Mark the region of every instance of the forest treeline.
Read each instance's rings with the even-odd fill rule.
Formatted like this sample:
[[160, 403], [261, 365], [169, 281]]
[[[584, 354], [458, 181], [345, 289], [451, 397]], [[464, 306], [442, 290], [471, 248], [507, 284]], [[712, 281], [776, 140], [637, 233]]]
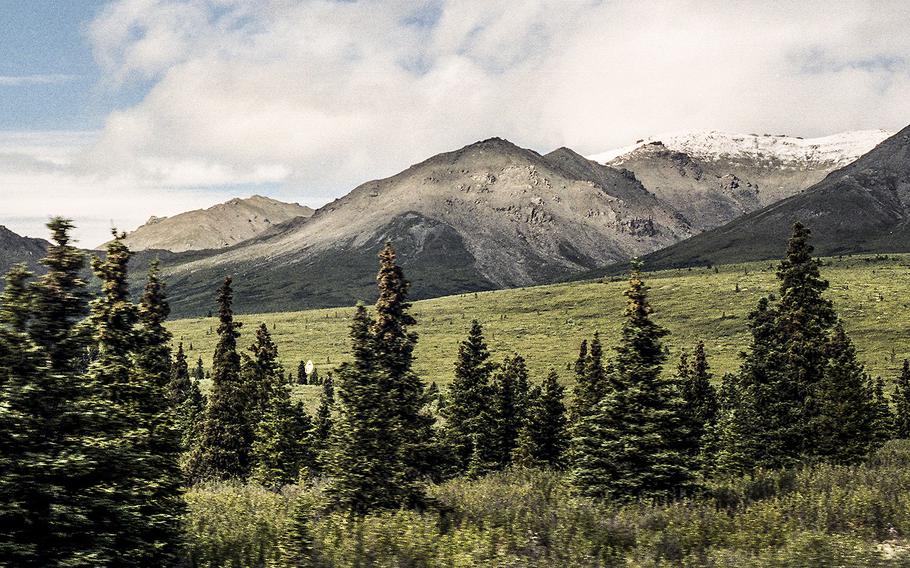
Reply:
[[[426, 383], [412, 370], [415, 343], [408, 282], [389, 243], [379, 252], [378, 300], [371, 310], [359, 304], [350, 327], [352, 360], [325, 377], [285, 372], [267, 326], [259, 325], [248, 348], [240, 347], [241, 325], [234, 321], [232, 278], [226, 278], [217, 292], [218, 336], [206, 393], [202, 360], [191, 369], [181, 344], [172, 351], [172, 338], [164, 326], [169, 313], [165, 286], [153, 262], [138, 304], [130, 298], [126, 271], [131, 254], [117, 233], [102, 258], [91, 258], [91, 269], [102, 285], [93, 298], [82, 275], [86, 257], [70, 243], [71, 223], [57, 218], [49, 224], [53, 241], [38, 278], [19, 265], [7, 274], [0, 310], [0, 564], [14, 566], [330, 566], [325, 540], [363, 530], [370, 519], [396, 519], [405, 512], [431, 519], [439, 538], [456, 529], [458, 515], [446, 491], [503, 479], [553, 483], [578, 502], [630, 512], [636, 506], [673, 507], [696, 502], [734, 480], [782, 477], [806, 467], [857, 468], [890, 439], [910, 437], [910, 367], [906, 362], [890, 397], [883, 380], [868, 376], [830, 300], [805, 227], [795, 224], [785, 257], [778, 267], [779, 294], [761, 299], [749, 316], [750, 345], [744, 345], [740, 371], [715, 379], [703, 344], [696, 339], [671, 371], [663, 338], [669, 333], [654, 319], [640, 265], [632, 267], [623, 326], [607, 352], [596, 329], [578, 348], [570, 397], [556, 371], [534, 379], [518, 353], [493, 362], [480, 323], [475, 320], [457, 351], [453, 382], [444, 391]], [[223, 496], [280, 494], [286, 506], [279, 534], [269, 537], [271, 550], [200, 554], [208, 536], [199, 523], [200, 497], [221, 491]], [[312, 416], [290, 393], [294, 381], [322, 385], [320, 404]], [[528, 552], [540, 558], [561, 545], [557, 539]], [[609, 550], [601, 549], [589, 559], [592, 566], [608, 565]], [[566, 349], [553, 329], [553, 349]]]

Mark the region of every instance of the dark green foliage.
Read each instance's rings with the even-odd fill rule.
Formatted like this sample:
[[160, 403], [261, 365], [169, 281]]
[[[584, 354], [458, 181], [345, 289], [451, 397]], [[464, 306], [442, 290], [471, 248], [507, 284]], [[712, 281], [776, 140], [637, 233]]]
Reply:
[[595, 332], [594, 337], [590, 344], [590, 350], [586, 341], [582, 342], [575, 365], [576, 381], [572, 410], [573, 421], [577, 423], [584, 417], [590, 415], [593, 409], [606, 395], [610, 389], [608, 371], [603, 362], [603, 353], [602, 346], [598, 332]]
[[138, 310], [137, 350], [134, 363], [136, 376], [134, 380], [141, 392], [137, 393], [139, 416], [133, 416], [148, 428], [147, 448], [148, 456], [143, 462], [146, 477], [135, 480], [139, 486], [149, 491], [148, 497], [141, 507], [141, 514], [146, 524], [142, 538], [146, 544], [144, 563], [165, 566], [173, 564], [177, 557], [181, 535], [180, 521], [185, 507], [182, 497], [182, 476], [179, 463], [183, 447], [183, 433], [178, 422], [178, 410], [168, 398], [171, 370], [170, 334], [163, 325], [170, 311], [157, 262], [152, 262]]
[[335, 403], [333, 378], [330, 373], [323, 382], [319, 405], [317, 409], [312, 430], [310, 434], [310, 443], [312, 456], [311, 469], [311, 475], [315, 477], [323, 474], [326, 470], [329, 458], [328, 452], [330, 445], [330, 438], [332, 430], [333, 420], [332, 415]]
[[693, 459], [685, 444], [686, 427], [682, 411], [683, 404], [676, 381], [660, 377], [665, 357], [660, 339], [668, 332], [652, 321], [646, 288], [637, 267], [632, 272], [626, 294], [628, 304], [613, 369], [613, 388], [578, 425], [573, 436], [573, 479], [581, 494], [600, 498], [607, 497], [624, 500], [640, 497], [669, 497], [685, 489], [692, 479]]
[[43, 348], [49, 360], [51, 371], [66, 372], [85, 369], [84, 350], [88, 343], [88, 334], [85, 328], [76, 329], [76, 325], [88, 312], [88, 297], [85, 290], [86, 284], [81, 274], [85, 264], [85, 255], [78, 249], [70, 244], [73, 225], [71, 221], [57, 217], [48, 223], [53, 243], [42, 262], [48, 271], [33, 285], [34, 316], [30, 324], [30, 333], [33, 342]]
[[910, 438], [910, 363], [906, 358], [903, 362], [901, 373], [897, 381], [892, 399], [894, 410], [895, 437], [902, 439], [906, 439]]
[[45, 566], [93, 562], [94, 527], [86, 514], [90, 503], [84, 489], [97, 481], [92, 476], [94, 463], [87, 454], [85, 435], [90, 429], [85, 419], [92, 411], [90, 392], [80, 371], [86, 365], [83, 357], [88, 343], [87, 326], [76, 326], [87, 311], [85, 284], [80, 273], [84, 265], [84, 255], [69, 243], [70, 221], [56, 218], [49, 223], [54, 243], [42, 261], [49, 271], [38, 281], [26, 286], [29, 275], [21, 268], [13, 268], [2, 297], [2, 321], [0, 325], [0, 527], [0, 564], [15, 566]]
[[883, 378], [879, 376], [874, 381], [870, 381], [869, 387], [870, 399], [872, 407], [872, 433], [869, 445], [866, 449], [867, 454], [872, 450], [880, 446], [889, 440], [894, 438], [895, 419], [890, 407], [888, 399], [884, 392], [884, 382]]
[[310, 385], [318, 385], [322, 384], [322, 380], [319, 376], [318, 369], [314, 368], [311, 374], [307, 378]]
[[198, 385], [198, 381], [190, 378], [188, 365], [182, 342], [180, 343], [171, 368], [171, 376], [168, 388], [167, 396], [176, 413], [176, 425], [181, 434], [181, 444], [184, 449], [189, 449], [196, 425], [201, 418], [204, 411], [204, 400]]
[[195, 480], [212, 480], [243, 479], [248, 475], [250, 466], [250, 451], [253, 437], [252, 426], [249, 420], [251, 409], [249, 390], [242, 380], [240, 370], [240, 360], [236, 345], [240, 323], [233, 320], [231, 278], [227, 277], [220, 288], [218, 298], [220, 323], [218, 329], [219, 340], [214, 354], [212, 376], [212, 388], [201, 420], [188, 463], [189, 476]]
[[197, 384], [206, 378], [206, 373], [203, 364], [202, 357], [200, 356], [197, 361], [196, 365], [194, 369], [193, 376]]
[[[530, 389], [527, 368], [523, 357], [517, 353], [504, 360], [493, 376], [492, 389], [493, 396], [490, 402], [491, 412], [489, 428], [489, 448], [484, 451], [479, 450], [487, 463], [492, 465], [497, 469], [502, 469], [509, 465], [517, 445], [519, 435], [527, 420], [530, 395]], [[487, 435], [480, 433], [478, 437], [481, 441], [487, 439]]]
[[829, 364], [815, 394], [819, 407], [819, 412], [814, 429], [816, 436], [814, 453], [822, 458], [838, 463], [856, 463], [867, 455], [872, 445], [875, 433], [876, 409], [869, 388], [869, 380], [862, 365], [857, 362], [855, 350], [842, 325], [838, 322], [827, 344]]
[[489, 360], [489, 353], [480, 324], [474, 319], [467, 338], [460, 343], [455, 366], [454, 379], [448, 390], [448, 395], [443, 412], [446, 422], [445, 436], [448, 446], [454, 454], [453, 460], [456, 473], [466, 472], [474, 451], [474, 439], [486, 433], [489, 426], [489, 408], [492, 392], [490, 384], [490, 377], [494, 366]]
[[244, 379], [251, 393], [250, 399], [256, 406], [250, 418], [255, 430], [251, 452], [252, 480], [266, 487], [277, 488], [297, 480], [301, 471], [309, 462], [309, 450], [306, 438], [312, 426], [311, 421], [300, 403], [293, 403], [291, 399], [290, 384], [279, 364], [277, 347], [272, 340], [267, 327], [263, 323], [257, 331], [257, 340], [251, 348], [255, 358], [248, 358], [244, 374]]
[[771, 299], [763, 299], [750, 315], [751, 349], [744, 358], [738, 383], [740, 403], [735, 412], [741, 416], [736, 420], [724, 419], [726, 427], [736, 427], [739, 431], [723, 434], [742, 443], [740, 448], [751, 453], [737, 456], [741, 466], [782, 467], [817, 457], [842, 462], [855, 461], [871, 449], [871, 439], [864, 434], [870, 426], [870, 396], [861, 385], [866, 382], [865, 372], [856, 359], [852, 345], [841, 327], [837, 326], [837, 318], [830, 301], [822, 296], [829, 284], [819, 274], [819, 262], [813, 259], [808, 230], [797, 222], [788, 245], [787, 256], [777, 271], [781, 295], [780, 301], [772, 306]]
[[711, 382], [712, 377], [708, 363], [703, 342], [699, 341], [696, 345], [693, 362], [689, 365], [687, 354], [683, 353], [680, 359], [677, 375], [684, 403], [683, 412], [688, 438], [686, 443], [693, 455], [697, 456], [703, 454], [702, 447], [706, 431], [714, 427], [717, 419], [718, 407], [717, 393]]
[[429, 399], [422, 379], [412, 371], [413, 351], [418, 336], [409, 329], [417, 322], [410, 314], [411, 304], [408, 300], [409, 282], [396, 262], [396, 255], [391, 243], [386, 243], [379, 255], [380, 265], [377, 277], [379, 296], [375, 305], [375, 316], [370, 329], [370, 333], [376, 366], [382, 386], [390, 398], [387, 410], [392, 412], [402, 432], [408, 432], [400, 441], [409, 486], [416, 486], [418, 480], [437, 475], [440, 461], [439, 448], [436, 442], [434, 428], [435, 418], [428, 411]]
[[353, 361], [338, 370], [336, 392], [338, 400], [338, 410], [332, 431], [332, 446], [329, 459], [330, 484], [326, 491], [333, 506], [359, 514], [379, 509], [393, 509], [407, 503], [417, 491], [406, 474], [401, 458], [399, 440], [402, 434], [398, 417], [388, 406], [391, 397], [380, 378], [382, 373], [375, 358], [371, 328], [373, 323], [365, 308], [359, 304], [351, 330]]
[[531, 463], [559, 469], [564, 466], [564, 459], [568, 444], [566, 408], [564, 402], [564, 387], [559, 384], [556, 372], [551, 370], [540, 387], [533, 387], [529, 396], [529, 406], [525, 423], [519, 435], [518, 441], [519, 455], [527, 455], [530, 459], [524, 458]]

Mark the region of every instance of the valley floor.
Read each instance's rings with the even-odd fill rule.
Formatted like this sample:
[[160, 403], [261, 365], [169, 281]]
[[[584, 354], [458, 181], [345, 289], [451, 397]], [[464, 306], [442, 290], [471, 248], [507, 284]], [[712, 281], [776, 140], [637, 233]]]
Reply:
[[[526, 358], [534, 380], [539, 382], [550, 367], [556, 369], [564, 382], [572, 381], [569, 367], [577, 355], [578, 343], [598, 330], [608, 347], [617, 335], [625, 306], [623, 277], [605, 281], [590, 281], [467, 294], [415, 302], [412, 312], [418, 321], [415, 369], [423, 379], [443, 386], [450, 382], [458, 344], [465, 336], [473, 318], [480, 320], [495, 358], [519, 352]], [[763, 262], [646, 274], [656, 321], [672, 331], [666, 342], [672, 350], [665, 371], [674, 369], [680, 349], [692, 349], [698, 339], [704, 340], [715, 377], [737, 370], [740, 352], [747, 347], [746, 317], [761, 296], [776, 292], [775, 263]], [[827, 258], [821, 274], [832, 283], [826, 295], [832, 300], [871, 375], [882, 375], [889, 382], [898, 375], [903, 358], [910, 356], [910, 254]], [[312, 359], [321, 375], [330, 372], [349, 357], [348, 329], [354, 310], [350, 307], [294, 312], [240, 315], [236, 318], [244, 323], [240, 345], [249, 345], [256, 325], [266, 322], [279, 348], [285, 369], [295, 373], [300, 360]], [[168, 324], [175, 341], [183, 342], [191, 363], [201, 356], [207, 369], [216, 339], [217, 317], [176, 320]], [[311, 401], [317, 396], [319, 387], [300, 387], [300, 394]]]

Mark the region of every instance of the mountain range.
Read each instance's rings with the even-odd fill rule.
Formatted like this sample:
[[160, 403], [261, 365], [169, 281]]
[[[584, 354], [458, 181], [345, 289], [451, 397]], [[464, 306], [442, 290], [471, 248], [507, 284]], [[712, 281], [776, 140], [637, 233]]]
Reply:
[[727, 224], [648, 255], [643, 259], [649, 269], [655, 269], [778, 258], [783, 250], [792, 225], [799, 220], [813, 231], [813, 244], [818, 255], [832, 255], [861, 253], [910, 252], [910, 125], [889, 138], [855, 161], [831, 173], [818, 183], [801, 193], [739, 218]]
[[416, 298], [536, 284], [603, 272], [605, 266], [621, 267], [631, 257], [644, 255], [649, 268], [778, 257], [790, 225], [797, 217], [817, 229], [820, 252], [901, 248], [905, 239], [903, 205], [906, 158], [901, 152], [906, 130], [879, 144], [889, 133], [882, 131], [858, 131], [817, 139], [708, 132], [656, 137], [586, 158], [565, 147], [543, 155], [496, 137], [431, 157], [391, 177], [362, 184], [348, 194], [316, 210], [257, 196], [149, 222], [127, 235], [128, 246], [139, 251], [134, 260], [137, 275], [152, 257], [161, 259], [175, 315], [205, 314], [211, 308], [213, 291], [224, 275], [234, 275], [237, 309], [242, 312], [286, 310], [343, 305], [372, 300], [377, 252], [387, 240], [395, 244], [399, 259], [413, 283], [412, 296]]

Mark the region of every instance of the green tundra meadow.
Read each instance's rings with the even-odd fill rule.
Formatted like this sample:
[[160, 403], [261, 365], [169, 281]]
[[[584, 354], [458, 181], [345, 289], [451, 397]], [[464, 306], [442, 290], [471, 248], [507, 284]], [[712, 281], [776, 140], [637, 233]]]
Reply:
[[[581, 341], [599, 330], [608, 348], [618, 332], [625, 306], [625, 276], [611, 278], [451, 296], [414, 302], [413, 312], [419, 337], [414, 368], [418, 375], [443, 387], [451, 381], [458, 343], [465, 337], [473, 318], [482, 324], [495, 360], [517, 352], [525, 357], [533, 380], [540, 382], [551, 367], [556, 370], [565, 384], [570, 385], [574, 377], [569, 370]], [[776, 262], [762, 262], [646, 273], [656, 320], [672, 332], [665, 340], [671, 353], [665, 372], [672, 372], [681, 349], [691, 350], [698, 340], [704, 340], [715, 378], [738, 369], [740, 352], [747, 343], [746, 316], [760, 297], [776, 292], [778, 285], [775, 275]], [[881, 375], [889, 384], [899, 373], [902, 360], [910, 355], [910, 254], [892, 254], [825, 258], [821, 274], [832, 284], [826, 294], [834, 303], [870, 375]], [[296, 372], [299, 361], [311, 359], [322, 376], [350, 358], [350, 344], [347, 331], [354, 313], [353, 306], [305, 311], [237, 315], [242, 323], [240, 346], [250, 344], [256, 326], [265, 322], [279, 348], [282, 363], [287, 371]], [[167, 325], [177, 343], [182, 341], [191, 363], [200, 357], [209, 369], [216, 339], [217, 317], [174, 320]], [[308, 401], [316, 401], [318, 386], [300, 386], [297, 393]]]

